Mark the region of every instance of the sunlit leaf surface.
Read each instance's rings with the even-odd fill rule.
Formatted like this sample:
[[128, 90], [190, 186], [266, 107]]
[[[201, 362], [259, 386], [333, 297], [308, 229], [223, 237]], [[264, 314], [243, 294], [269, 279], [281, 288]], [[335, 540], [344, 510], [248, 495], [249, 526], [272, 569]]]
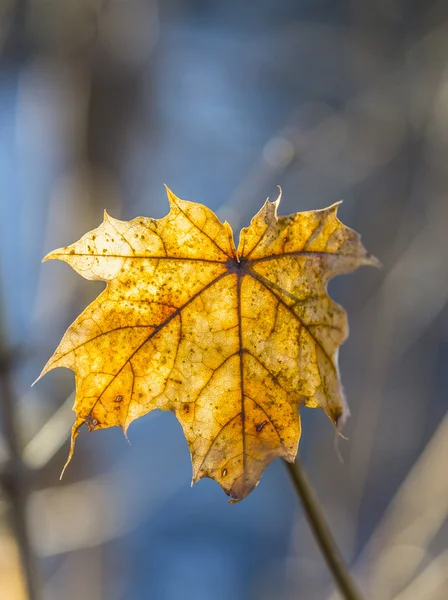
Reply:
[[323, 210], [277, 217], [278, 202], [267, 201], [248, 228], [242, 230], [237, 250], [230, 227], [204, 205], [183, 201], [169, 191], [170, 214], [159, 220], [141, 217], [125, 223], [105, 214], [103, 224], [70, 246], [52, 252], [45, 258], [64, 260], [86, 279], [107, 281], [107, 287], [71, 325], [41, 375], [56, 367], [70, 367], [76, 374], [75, 418], [69, 462], [82, 424], [91, 430], [120, 425], [126, 433], [131, 422], [156, 408], [173, 411], [182, 426], [191, 451], [194, 482], [206, 476], [215, 479], [233, 500], [242, 500], [256, 486], [266, 466], [278, 456], [293, 462], [301, 433], [299, 406], [322, 407], [337, 428], [348, 414], [338, 374], [337, 351], [347, 336], [346, 312], [327, 295], [326, 284], [331, 277], [354, 270], [361, 265], [377, 265], [376, 259], [366, 252], [357, 233], [343, 225], [337, 218], [337, 204]]

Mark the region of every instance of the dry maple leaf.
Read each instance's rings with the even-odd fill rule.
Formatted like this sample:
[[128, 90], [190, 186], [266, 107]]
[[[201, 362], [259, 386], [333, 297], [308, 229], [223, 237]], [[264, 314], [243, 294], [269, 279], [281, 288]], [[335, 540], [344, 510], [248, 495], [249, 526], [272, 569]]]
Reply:
[[264, 469], [277, 456], [294, 462], [301, 432], [299, 406], [322, 407], [337, 428], [348, 414], [338, 374], [337, 351], [348, 335], [346, 312], [327, 295], [326, 286], [331, 276], [352, 271], [361, 265], [376, 265], [378, 261], [363, 248], [359, 235], [336, 219], [337, 204], [326, 209], [277, 217], [278, 202], [267, 202], [242, 233], [236, 250], [231, 228], [205, 206], [181, 200], [168, 190], [170, 213], [160, 220], [139, 217], [129, 222], [113, 219], [105, 213], [103, 224], [72, 245], [50, 253], [44, 260], [57, 259], [67, 262], [86, 279], [108, 281], [107, 287], [70, 327], [40, 376], [57, 367], [71, 368], [76, 374], [76, 414], [68, 463], [73, 454], [75, 440], [83, 423], [91, 430], [120, 425], [126, 433], [131, 422], [156, 408], [173, 411], [183, 428], [191, 452], [194, 482], [206, 476], [215, 479], [233, 500], [242, 500], [257, 485]]

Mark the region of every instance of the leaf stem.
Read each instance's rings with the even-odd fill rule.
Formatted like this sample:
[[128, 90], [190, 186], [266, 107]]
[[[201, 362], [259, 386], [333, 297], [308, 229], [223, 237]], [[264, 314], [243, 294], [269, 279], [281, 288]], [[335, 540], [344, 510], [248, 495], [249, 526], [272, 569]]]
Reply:
[[341, 593], [345, 600], [363, 600], [363, 597], [351, 575], [338, 547], [330, 531], [320, 504], [298, 458], [296, 458], [295, 464], [284, 462], [288, 471], [295, 489], [302, 502], [308, 522], [329, 569]]

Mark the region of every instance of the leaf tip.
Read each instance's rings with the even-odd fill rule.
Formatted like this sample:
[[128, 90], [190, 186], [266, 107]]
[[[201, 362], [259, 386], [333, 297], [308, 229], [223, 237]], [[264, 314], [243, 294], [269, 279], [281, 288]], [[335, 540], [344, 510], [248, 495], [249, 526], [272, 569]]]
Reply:
[[40, 373], [38, 377], [34, 380], [30, 387], [32, 387], [36, 384], [43, 378], [45, 374], [54, 368], [53, 365], [53, 356], [47, 363]]
[[230, 498], [228, 502], [230, 504], [235, 504], [240, 502], [245, 499], [255, 486], [252, 486], [246, 490], [242, 490], [239, 492], [237, 491], [233, 488], [228, 491], [224, 489], [225, 492]]
[[277, 212], [282, 196], [282, 189], [280, 185], [277, 185], [278, 191], [278, 195], [276, 199], [272, 201], [271, 201], [269, 197], [266, 200], [264, 207], [264, 209], [270, 213], [270, 216], [273, 216], [276, 220], [277, 216]]
[[33, 381], [30, 387], [34, 387], [34, 385], [38, 383], [41, 378], [42, 378], [44, 374], [43, 370], [38, 377]]
[[172, 191], [165, 183], [164, 185], [169, 203], [171, 207], [172, 204], [176, 204], [177, 197]]
[[384, 266], [383, 265], [379, 259], [372, 254], [368, 252], [366, 252], [365, 259], [365, 264], [380, 269]]
[[35, 384], [36, 384], [50, 371], [55, 368], [56, 368], [55, 363], [58, 361], [55, 358], [56, 351], [50, 359], [49, 359], [39, 375], [31, 385], [32, 388]]
[[273, 201], [273, 203], [275, 206], [275, 215], [277, 215], [277, 210], [280, 204], [282, 196], [282, 187], [279, 185], [277, 186], [278, 190], [278, 195], [275, 201]]
[[67, 467], [68, 467], [69, 462], [71, 461], [71, 457], [69, 457], [64, 465], [60, 475], [59, 478], [60, 481], [62, 481], [63, 477]]
[[74, 452], [75, 443], [75, 439], [78, 434], [77, 429], [76, 432], [72, 430], [71, 444], [70, 447], [69, 454], [65, 463], [62, 469], [59, 479], [61, 481], [64, 475], [66, 470], [72, 459]]
[[64, 474], [73, 457], [75, 448], [75, 443], [76, 439], [79, 434], [80, 427], [86, 422], [78, 417], [75, 422], [72, 428], [70, 447], [69, 453], [60, 475], [60, 480], [62, 480]]
[[132, 445], [129, 439], [128, 435], [128, 431], [130, 423], [124, 422], [121, 427], [125, 438], [130, 447]]
[[56, 249], [50, 252], [45, 255], [41, 262], [43, 263], [49, 260], [57, 260], [61, 254], [64, 254], [67, 249], [67, 247], [62, 248]]
[[343, 400], [343, 404], [342, 408], [339, 408], [337, 412], [333, 415], [331, 419], [335, 428], [337, 435], [342, 438], [347, 440], [347, 437], [342, 433], [342, 429], [347, 421], [350, 415], [350, 411], [344, 398]]
[[338, 200], [340, 201], [335, 202], [327, 208], [322, 210], [326, 211], [331, 212], [333, 211], [336, 216], [339, 208], [342, 203], [343, 203], [343, 199]]

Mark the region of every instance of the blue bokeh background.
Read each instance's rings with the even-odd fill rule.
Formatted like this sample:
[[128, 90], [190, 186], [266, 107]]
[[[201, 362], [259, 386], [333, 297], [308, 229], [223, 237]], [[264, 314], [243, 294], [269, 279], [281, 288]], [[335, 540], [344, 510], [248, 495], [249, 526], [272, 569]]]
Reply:
[[[237, 231], [248, 223], [267, 197], [275, 197], [282, 185], [281, 213], [321, 208], [342, 198], [341, 219], [362, 233], [365, 246], [383, 261], [383, 271], [365, 270], [330, 283], [330, 292], [348, 311], [352, 335], [341, 351], [341, 372], [352, 414], [345, 432], [350, 441], [339, 440], [340, 463], [331, 424], [320, 411], [304, 409], [300, 455], [347, 561], [369, 599], [440, 600], [448, 595], [445, 554], [448, 484], [442, 462], [448, 439], [446, 404], [448, 344], [448, 221], [446, 157], [448, 146], [448, 9], [443, 2], [260, 0], [253, 2], [189, 0], [65, 1], [5, 0], [0, 12], [0, 276], [3, 352], [18, 351], [12, 374], [17, 430], [23, 462], [30, 474], [25, 481], [30, 543], [37, 567], [36, 585], [43, 600], [87, 600], [331, 599], [335, 588], [311, 535], [285, 469], [279, 460], [268, 468], [258, 488], [242, 503], [230, 506], [217, 484], [205, 479], [190, 489], [191, 469], [187, 445], [174, 415], [154, 412], [131, 425], [129, 446], [119, 429], [80, 436], [75, 457], [61, 484], [57, 481], [68, 450], [74, 380], [72, 372], [58, 369], [30, 388], [67, 326], [103, 287], [81, 279], [63, 263], [40, 264], [46, 252], [72, 242], [101, 222], [103, 209], [118, 218], [161, 217], [168, 211], [163, 182], [180, 197], [206, 204]], [[5, 494], [0, 515], [0, 598], [27, 599], [15, 541], [10, 502]], [[7, 465], [10, 436], [4, 421], [0, 457]]]

